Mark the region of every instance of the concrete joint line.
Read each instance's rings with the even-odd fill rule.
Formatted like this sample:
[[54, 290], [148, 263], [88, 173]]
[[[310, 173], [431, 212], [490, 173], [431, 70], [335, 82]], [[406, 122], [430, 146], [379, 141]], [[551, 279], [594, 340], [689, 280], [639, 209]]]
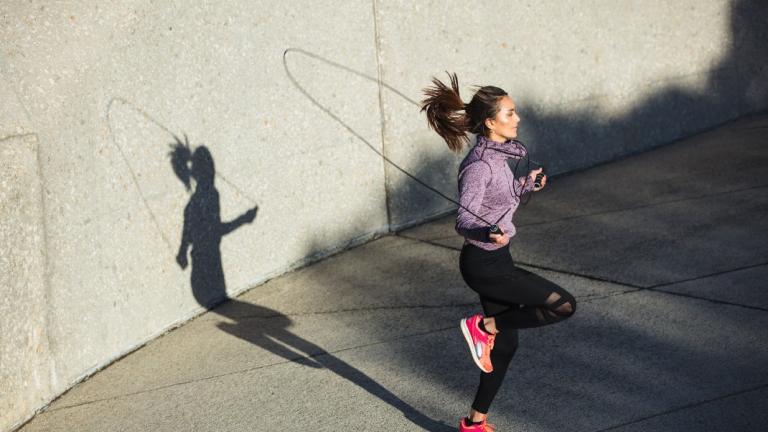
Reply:
[[742, 390], [705, 400], [691, 403], [678, 407], [640, 418], [627, 422], [596, 431], [594, 432], [605, 432], [621, 428], [630, 425], [640, 423], [647, 420], [666, 415], [707, 404], [712, 402], [716, 402], [722, 400], [732, 397], [760, 390], [768, 387], [768, 382], [760, 385]]
[[[638, 289], [642, 289], [643, 287], [624, 282], [583, 274], [538, 265], [520, 261], [516, 261], [516, 263], [528, 267], [576, 277], [580, 277], [585, 279], [618, 285], [624, 287]], [[398, 236], [403, 238], [435, 246], [456, 251], [460, 251], [460, 249], [436, 243], [426, 240], [405, 236], [401, 234], [395, 234]]]
[[591, 297], [595, 299], [634, 293], [644, 291], [648, 291], [657, 293], [682, 297], [709, 302], [714, 303], [768, 312], [768, 308], [743, 304], [689, 294], [676, 292], [660, 289], [660, 287], [670, 286], [682, 283], [704, 279], [743, 270], [768, 265], [768, 263], [762, 263], [758, 264], [745, 266], [734, 269], [714, 273], [698, 277], [644, 287], [639, 287], [633, 290], [600, 297]]
[[[35, 132], [27, 132], [29, 133], [12, 134], [0, 138], [0, 143], [16, 138], [34, 137], [34, 145], [35, 167], [40, 189], [39, 194], [40, 218], [39, 223], [42, 230], [42, 267], [43, 289], [44, 297], [43, 302], [46, 308], [43, 319], [43, 324], [48, 352], [47, 359], [49, 368], [48, 372], [49, 384], [52, 388], [58, 377], [56, 365], [56, 358], [52, 354], [54, 347], [51, 337], [51, 315], [50, 311], [51, 301], [52, 277], [50, 272], [49, 243], [49, 228], [47, 222], [47, 215], [45, 193], [46, 195], [47, 187], [46, 179], [41, 158], [41, 142], [40, 135]], [[26, 107], [22, 105], [26, 112]]]
[[[420, 309], [434, 309], [453, 308], [474, 306], [478, 303], [475, 302], [471, 303], [452, 303], [428, 305], [392, 305], [374, 306], [354, 308], [330, 310], [326, 311], [285, 312], [267, 315], [247, 315], [235, 316], [232, 318], [243, 319], [268, 319], [289, 317], [299, 317], [325, 315], [329, 315], [343, 313], [368, 312], [374, 311], [389, 310]], [[214, 321], [218, 318], [210, 318], [202, 321]]]
[[297, 363], [309, 359], [332, 355], [349, 351], [383, 344], [442, 332], [454, 329], [454, 326], [450, 326], [402, 336], [361, 345], [341, 349], [334, 351], [324, 351], [309, 355], [294, 358], [278, 362], [230, 372], [166, 385], [149, 389], [118, 395], [111, 397], [93, 400], [71, 405], [46, 410], [40, 414], [44, 414], [50, 412], [60, 411], [101, 402], [115, 400], [137, 395], [150, 393], [178, 386], [211, 380], [227, 376], [236, 375], [287, 364], [292, 363]]
[[39, 143], [39, 136], [37, 133], [33, 132], [29, 132], [27, 133], [11, 134], [4, 136], [0, 137], [0, 142], [8, 141], [12, 139], [16, 138], [35, 137]]
[[421, 239], [404, 235], [400, 233], [394, 233], [394, 235], [401, 238], [418, 242], [427, 244], [433, 246], [451, 250], [456, 251], [460, 251], [460, 248], [457, 248], [441, 244], [428, 240]]
[[768, 187], [768, 183], [754, 186], [718, 192], [712, 194], [708, 194], [657, 202], [636, 206], [579, 215], [572, 216], [546, 221], [518, 225], [518, 227], [524, 227], [545, 225], [564, 221], [568, 221], [595, 216], [599, 216], [616, 213], [620, 213], [640, 209], [663, 206], [669, 204], [674, 204], [688, 201], [692, 201], [724, 195], [743, 192]]
[[768, 262], [761, 263], [744, 266], [722, 271], [680, 280], [671, 282], [667, 282], [649, 286], [645, 287], [647, 289], [657, 289], [663, 287], [677, 284], [686, 282], [695, 281], [739, 271], [768, 265]]
[[705, 301], [713, 303], [721, 304], [766, 312], [768, 312], [768, 308], [758, 307], [760, 306], [754, 306], [737, 303], [716, 299], [688, 294], [649, 288], [645, 290], [660, 293], [670, 295]]
[[[384, 156], [388, 159], [385, 137], [385, 121], [383, 95], [383, 74], [381, 52], [381, 43], [380, 30], [378, 20], [378, 15], [377, 0], [372, 0], [372, 10], [374, 30], [374, 43], [376, 58], [377, 77], [378, 99], [379, 110], [381, 151]], [[386, 161], [382, 157], [382, 169], [385, 198], [385, 203], [387, 218], [387, 223], [388, 231], [392, 232], [391, 225], [390, 198], [388, 188], [388, 179], [386, 165]]]

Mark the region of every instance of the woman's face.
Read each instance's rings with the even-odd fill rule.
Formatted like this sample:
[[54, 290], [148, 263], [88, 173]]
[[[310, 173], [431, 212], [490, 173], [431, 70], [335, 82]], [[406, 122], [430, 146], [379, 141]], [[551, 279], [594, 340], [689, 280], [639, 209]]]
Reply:
[[494, 140], [494, 134], [498, 138], [505, 140], [513, 139], [517, 137], [518, 126], [520, 122], [520, 118], [517, 113], [515, 104], [509, 96], [503, 96], [499, 102], [499, 110], [494, 119], [486, 119], [486, 125], [491, 132], [490, 138]]

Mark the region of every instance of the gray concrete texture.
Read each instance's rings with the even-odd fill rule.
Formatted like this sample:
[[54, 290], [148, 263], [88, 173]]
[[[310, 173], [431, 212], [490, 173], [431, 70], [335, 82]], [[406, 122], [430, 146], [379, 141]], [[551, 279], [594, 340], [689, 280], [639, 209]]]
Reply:
[[[462, 156], [450, 153], [417, 111], [422, 88], [445, 69], [458, 73], [465, 101], [476, 83], [504, 86], [517, 101], [523, 119], [522, 138], [551, 174], [566, 173], [648, 149], [768, 106], [765, 2], [755, 1], [608, 2], [483, 2], [374, 2], [343, 5], [313, 2], [133, 2], [105, 5], [98, 2], [3, 2], [0, 6], [0, 141], [2, 148], [2, 293], [0, 379], [0, 431], [12, 428], [83, 378], [223, 299], [339, 250], [446, 212], [452, 206], [413, 183], [381, 159], [368, 145], [450, 195], [455, 194], [455, 168]], [[168, 155], [176, 140], [201, 150], [199, 168], [213, 161], [214, 188], [200, 189], [196, 180], [183, 184], [191, 165]], [[209, 242], [184, 270], [175, 262], [185, 221]], [[633, 276], [651, 284], [674, 279], [674, 273], [636, 268]], [[570, 263], [603, 276], [619, 258]], [[605, 234], [617, 236], [636, 221], [618, 220]], [[208, 209], [216, 223], [199, 223], [200, 208]], [[704, 250], [706, 245], [687, 244], [686, 252]], [[215, 290], [203, 291], [209, 277], [217, 283]], [[654, 243], [648, 231], [643, 243]]]
[[[768, 178], [767, 115], [744, 119], [670, 146], [554, 180], [517, 213], [518, 232], [510, 245], [516, 263], [572, 291], [578, 301], [577, 315], [560, 324], [521, 331], [521, 345], [489, 416], [502, 431], [757, 431], [768, 427], [768, 333], [768, 295], [765, 284], [768, 274], [767, 184], [760, 179]], [[459, 318], [480, 311], [477, 296], [463, 282], [457, 266], [461, 239], [453, 230], [454, 215], [378, 239], [270, 281], [206, 313], [117, 362], [78, 385], [21, 428], [21, 432], [52, 431], [210, 431], [293, 430], [451, 431], [470, 406], [479, 374], [458, 328]], [[723, 182], [713, 167], [723, 160], [723, 148], [729, 148], [730, 181]], [[645, 223], [646, 229], [615, 229], [630, 221]], [[667, 177], [647, 167], [677, 166]], [[708, 187], [670, 190], [670, 184]], [[678, 228], [691, 224], [696, 217], [697, 233]]]

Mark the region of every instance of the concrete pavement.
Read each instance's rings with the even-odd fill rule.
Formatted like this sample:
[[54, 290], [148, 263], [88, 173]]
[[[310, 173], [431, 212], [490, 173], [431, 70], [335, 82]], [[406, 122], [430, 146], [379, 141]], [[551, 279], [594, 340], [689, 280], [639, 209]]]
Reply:
[[[559, 325], [521, 331], [521, 345], [490, 415], [500, 431], [756, 431], [768, 428], [768, 181], [768, 115], [742, 119], [684, 141], [592, 169], [554, 179], [515, 215], [519, 231], [511, 246], [516, 262], [572, 291], [580, 302], [576, 316]], [[378, 431], [452, 431], [472, 400], [479, 372], [469, 357], [457, 326], [459, 318], [479, 310], [476, 295], [463, 284], [457, 264], [462, 239], [453, 232], [453, 215], [373, 241], [266, 283], [155, 340], [76, 386], [19, 430], [24, 431]]]

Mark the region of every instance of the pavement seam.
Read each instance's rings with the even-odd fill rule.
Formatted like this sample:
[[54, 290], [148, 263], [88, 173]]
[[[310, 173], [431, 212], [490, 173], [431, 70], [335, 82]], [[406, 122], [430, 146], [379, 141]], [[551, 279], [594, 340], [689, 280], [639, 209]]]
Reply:
[[665, 294], [700, 300], [706, 301], [714, 303], [744, 308], [766, 312], [768, 312], [768, 308], [758, 306], [754, 306], [737, 303], [705, 297], [698, 296], [690, 294], [676, 292], [663, 290], [647, 288], [643, 291], [650, 291]]
[[[558, 269], [539, 265], [517, 260], [516, 259], [514, 264], [552, 272], [586, 279], [600, 282], [613, 284], [635, 289], [639, 289], [646, 288], [640, 286], [625, 282], [613, 280], [605, 278]], [[435, 246], [449, 249], [457, 251], [460, 251], [460, 249], [425, 240], [407, 236], [400, 234], [395, 234], [396, 236], [415, 241], [424, 243]]]
[[91, 404], [124, 398], [137, 395], [149, 393], [170, 388], [214, 379], [228, 376], [246, 373], [262, 369], [293, 363], [299, 363], [304, 360], [345, 352], [361, 348], [365, 348], [420, 336], [429, 335], [457, 328], [457, 326], [453, 326], [448, 327], [444, 327], [423, 332], [405, 335], [394, 338], [357, 346], [349, 347], [333, 351], [324, 351], [305, 356], [300, 356], [295, 358], [273, 363], [253, 367], [186, 381], [134, 392], [122, 394], [106, 398], [92, 400], [56, 408], [47, 409], [42, 414], [65, 410]]
[[701, 401], [691, 403], [678, 407], [651, 415], [642, 417], [631, 421], [609, 427], [610, 428], [601, 429], [594, 432], [605, 432], [617, 429], [623, 427], [666, 415], [714, 402], [751, 392], [760, 390], [768, 387], [768, 382], [760, 385], [746, 389], [734, 392], [713, 398]]
[[753, 264], [749, 265], [721, 271], [686, 279], [679, 280], [670, 282], [666, 282], [653, 285], [651, 285], [644, 288], [648, 289], [652, 289], [654, 290], [666, 286], [674, 285], [686, 282], [699, 280], [717, 276], [739, 271], [768, 265], [768, 262], [763, 262], [761, 263]]
[[446, 249], [455, 251], [459, 251], [462, 249], [438, 243], [432, 242], [433, 241], [408, 236], [401, 233], [394, 233], [394, 235], [401, 238], [419, 242]]
[[[341, 313], [367, 312], [383, 310], [416, 309], [436, 309], [475, 306], [477, 302], [469, 303], [455, 303], [431, 305], [396, 305], [374, 306], [323, 311], [293, 312], [285, 312], [266, 315], [226, 315], [220, 314], [213, 310], [212, 313], [232, 319], [265, 319], [289, 317], [301, 317], [317, 315], [329, 315]], [[218, 317], [212, 317], [199, 321], [218, 321]]]
[[576, 219], [597, 216], [647, 208], [656, 207], [665, 205], [714, 197], [722, 195], [737, 193], [768, 187], [768, 183], [760, 185], [708, 194], [657, 202], [631, 207], [622, 208], [578, 215], [570, 216], [562, 218], [522, 224], [516, 224], [517, 227], [525, 227], [542, 225], [564, 221], [568, 221]]
[[[608, 214], [617, 213], [640, 209], [660, 206], [694, 200], [714, 197], [722, 195], [741, 192], [768, 187], [768, 183], [749, 187], [718, 192], [717, 193], [694, 196], [650, 203], [631, 207], [627, 207], [590, 213], [575, 215], [556, 219], [541, 221], [543, 222], [520, 223], [516, 224], [517, 228], [524, 227], [535, 226], [548, 224], [595, 216], [600, 216]], [[431, 239], [432, 240], [442, 240], [451, 238], [455, 236], [445, 236]], [[402, 236], [408, 238], [413, 237]]]
[[[377, 0], [372, 0], [372, 11], [375, 55], [376, 65], [376, 77], [379, 114], [379, 138], [381, 142], [382, 156], [387, 154], [385, 125], [386, 127], [384, 96], [384, 90], [382, 85], [383, 79], [383, 63], [381, 43], [381, 32], [378, 18], [379, 14], [377, 4]], [[387, 225], [388, 228], [391, 232], [392, 218], [390, 207], [392, 199], [388, 189], [389, 181], [386, 161], [386, 157], [381, 159], [383, 178], [383, 184]]]

